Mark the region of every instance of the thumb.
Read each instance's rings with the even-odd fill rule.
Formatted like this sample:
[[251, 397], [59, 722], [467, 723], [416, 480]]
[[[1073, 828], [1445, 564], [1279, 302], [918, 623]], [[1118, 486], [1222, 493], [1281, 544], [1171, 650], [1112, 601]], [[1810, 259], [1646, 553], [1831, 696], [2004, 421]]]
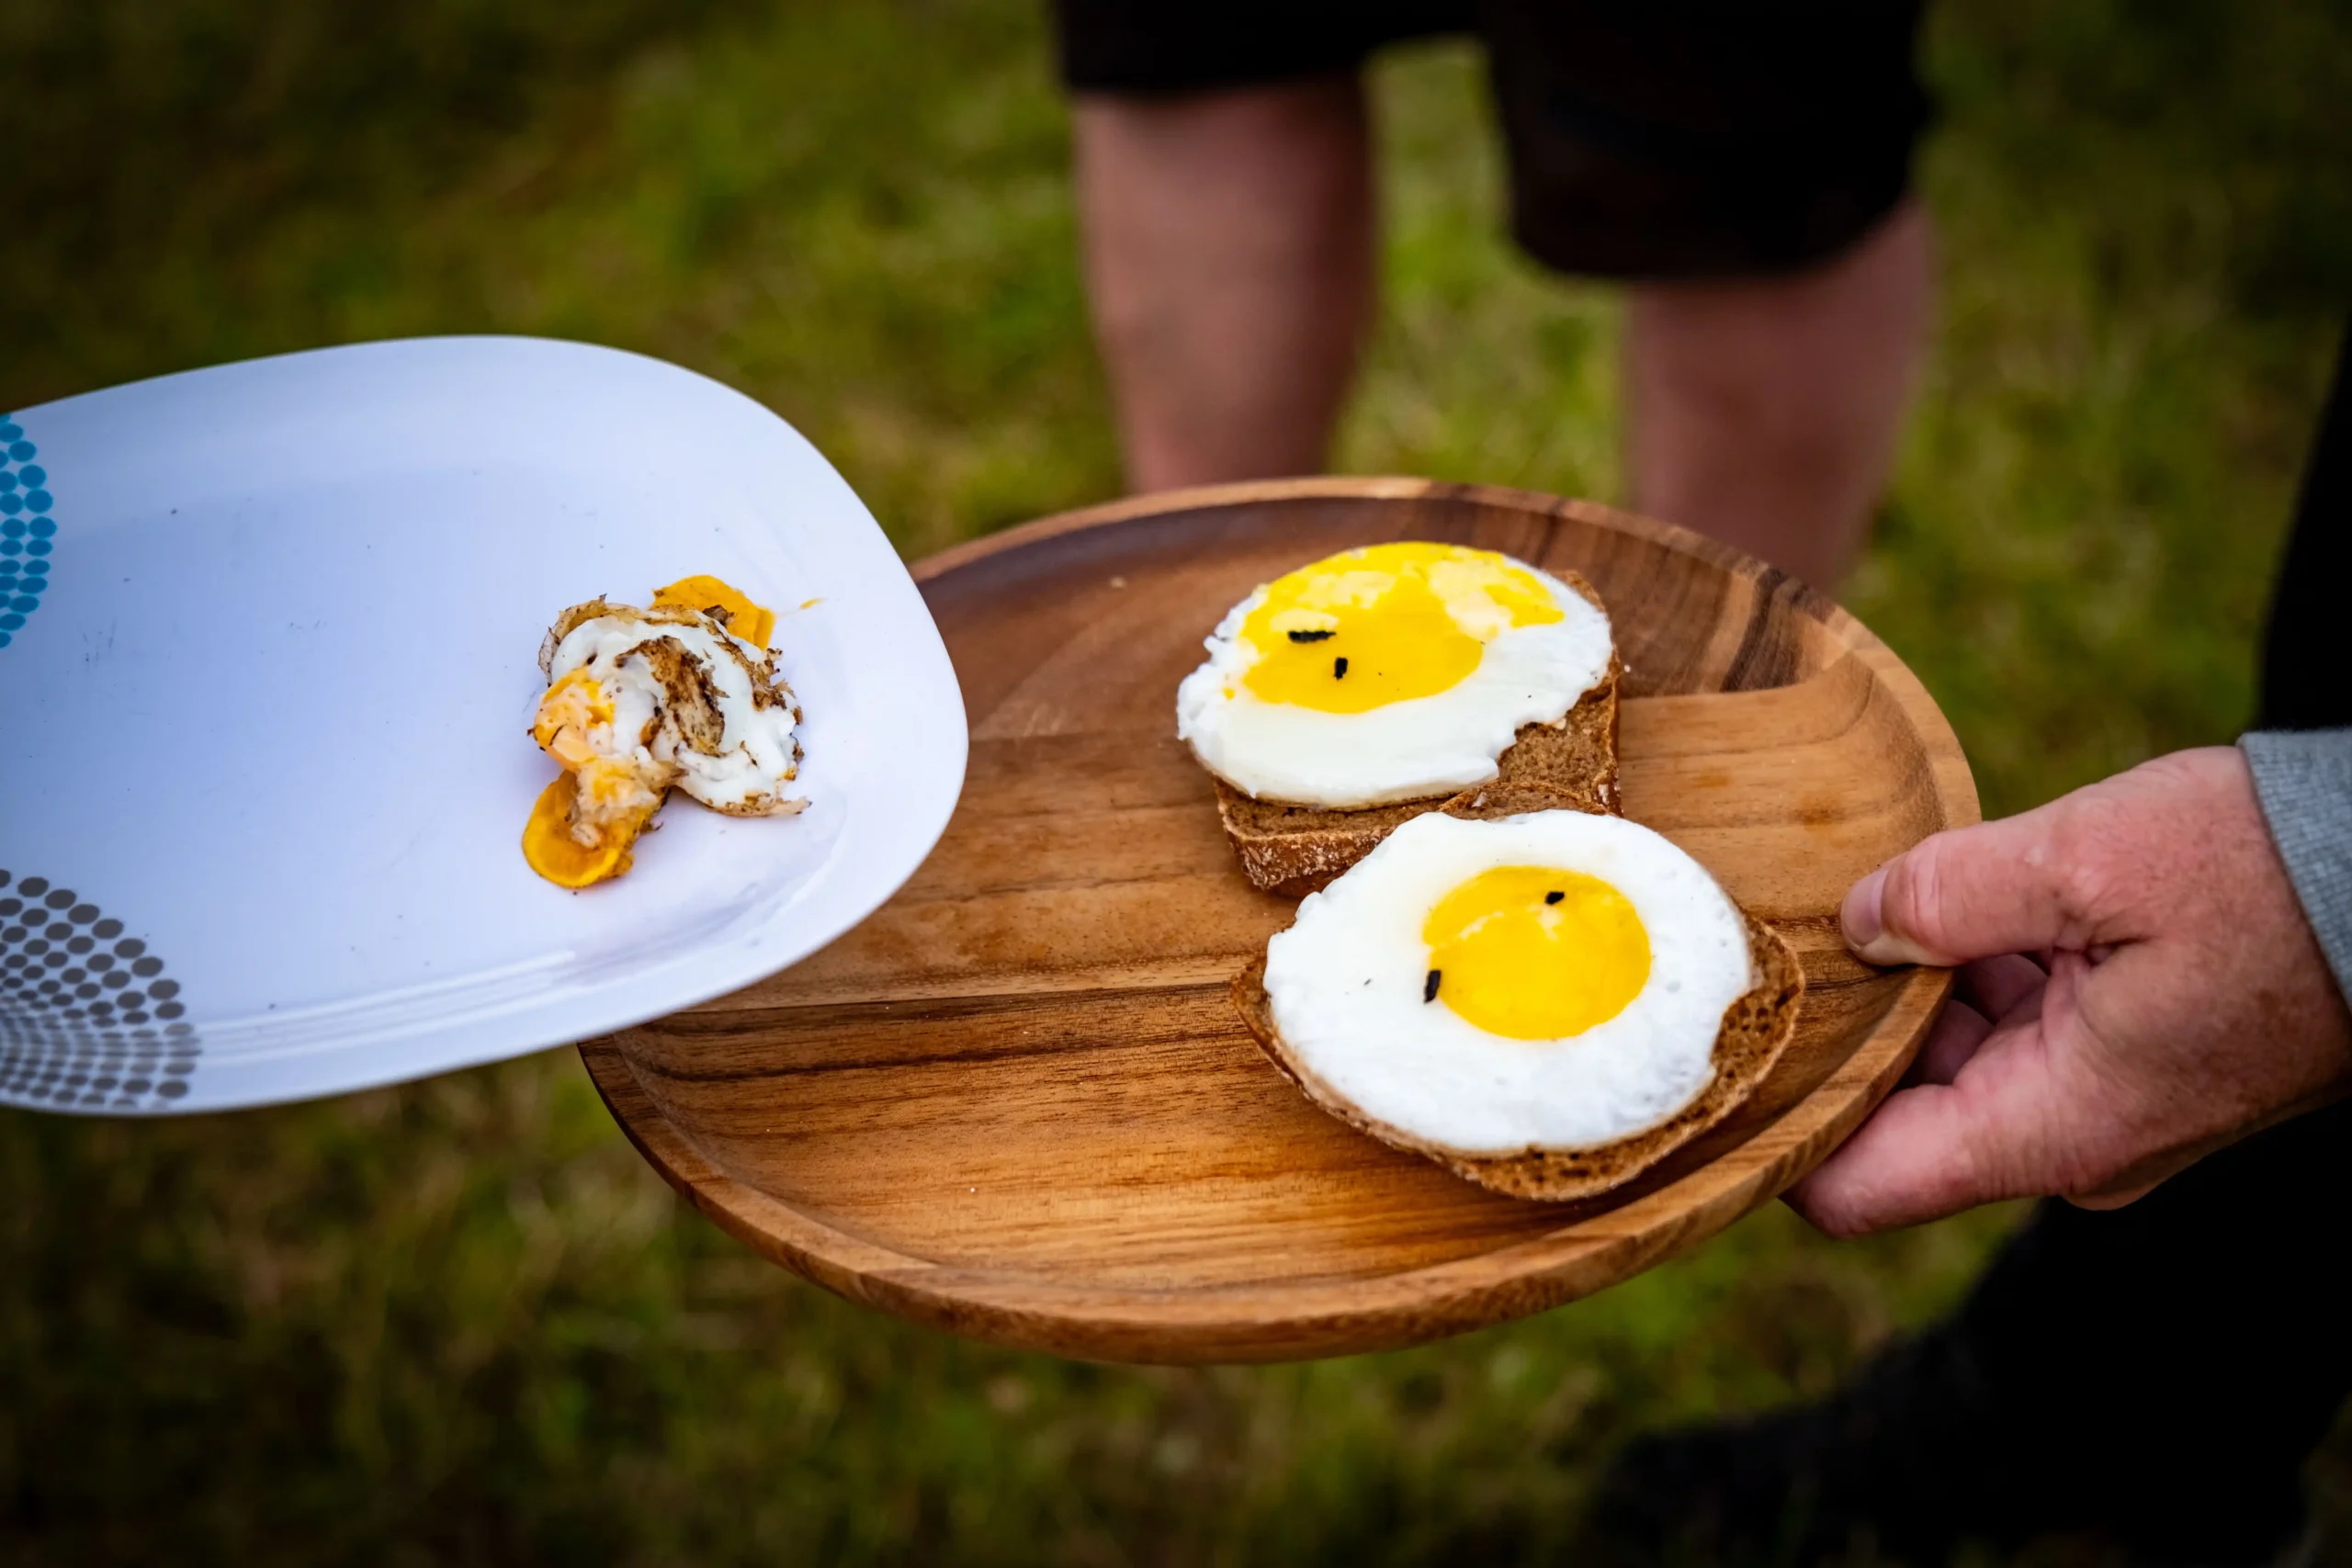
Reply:
[[1857, 955], [1872, 964], [1951, 966], [1979, 958], [2080, 944], [2087, 923], [2075, 895], [2075, 869], [2065, 853], [2062, 831], [2066, 803], [2062, 801], [2008, 818], [1937, 833], [1875, 870], [1850, 888], [1840, 909], [1845, 940]]

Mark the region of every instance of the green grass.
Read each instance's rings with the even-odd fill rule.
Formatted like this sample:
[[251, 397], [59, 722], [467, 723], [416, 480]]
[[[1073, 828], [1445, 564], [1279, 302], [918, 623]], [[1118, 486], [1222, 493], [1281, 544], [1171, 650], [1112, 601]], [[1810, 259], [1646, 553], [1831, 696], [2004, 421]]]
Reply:
[[[1825, 1243], [1778, 1209], [1593, 1302], [1418, 1351], [1300, 1367], [1183, 1371], [1102, 1369], [978, 1348], [849, 1306], [763, 1265], [675, 1202], [615, 1133], [571, 1055], [557, 1054], [312, 1107], [144, 1125], [0, 1113], [0, 1561], [1124, 1562], [1430, 1562], [1482, 1521], [1563, 1542], [1600, 1462], [1633, 1431], [1825, 1389], [1871, 1346], [1952, 1301], [2009, 1217], [1988, 1213], [1858, 1246]], [[792, 419], [837, 461], [908, 554], [1114, 491], [1117, 467], [1073, 262], [1065, 130], [1035, 11], [1012, 0], [758, 8], [631, 0], [447, 0], [373, 9], [264, 0], [17, 0], [0, 10], [0, 114], [10, 200], [0, 272], [0, 407], [227, 358], [403, 333], [505, 331], [575, 335], [660, 354], [738, 385]], [[1875, 548], [1847, 596], [1946, 703], [1994, 812], [2015, 810], [2162, 749], [2229, 738], [2245, 715], [2262, 594], [2352, 272], [2352, 13], [2345, 4], [1958, 0], [1938, 13], [1929, 58], [1947, 111], [1924, 172], [1942, 228], [1948, 285], [1932, 366]], [[1342, 439], [1343, 465], [1611, 495], [1616, 310], [1608, 292], [1543, 277], [1499, 238], [1497, 166], [1474, 55], [1435, 47], [1385, 62], [1378, 74], [1392, 229], [1381, 331]], [[2352, 1518], [2352, 1443], [2341, 1438], [2314, 1474], [2328, 1508]]]

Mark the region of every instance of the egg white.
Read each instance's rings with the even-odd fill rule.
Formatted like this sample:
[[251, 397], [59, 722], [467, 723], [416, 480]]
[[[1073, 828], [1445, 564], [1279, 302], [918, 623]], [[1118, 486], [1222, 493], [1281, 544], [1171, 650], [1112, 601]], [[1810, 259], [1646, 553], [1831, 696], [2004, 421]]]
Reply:
[[1453, 688], [1355, 713], [1334, 713], [1262, 700], [1242, 682], [1258, 655], [1239, 636], [1243, 622], [1267, 598], [1264, 585], [1231, 609], [1204, 643], [1209, 658], [1181, 682], [1177, 699], [1178, 733], [1203, 765], [1238, 789], [1261, 800], [1346, 809], [1446, 795], [1496, 778], [1499, 757], [1527, 723], [1558, 723], [1608, 672], [1614, 648], [1609, 620], [1597, 606], [1556, 578], [1514, 559], [1510, 563], [1536, 578], [1563, 613], [1559, 622], [1505, 628], [1486, 645], [1478, 667]]
[[[1483, 822], [1430, 813], [1403, 824], [1366, 858], [1300, 905], [1295, 923], [1270, 940], [1264, 983], [1275, 1027], [1296, 1063], [1366, 1116], [1428, 1145], [1467, 1155], [1596, 1147], [1652, 1128], [1691, 1103], [1713, 1077], [1713, 1050], [1726, 1009], [1758, 982], [1743, 920], [1735, 905], [1701, 865], [1657, 832], [1621, 818], [1559, 809]], [[1421, 931], [1430, 909], [1454, 887], [1487, 870], [1514, 864], [1581, 871], [1613, 886], [1632, 903], [1647, 934], [1652, 958], [1646, 984], [1622, 1012], [1579, 1035], [1548, 1042], [1503, 1038], [1473, 1026], [1442, 1002], [1422, 1000], [1430, 952]]]

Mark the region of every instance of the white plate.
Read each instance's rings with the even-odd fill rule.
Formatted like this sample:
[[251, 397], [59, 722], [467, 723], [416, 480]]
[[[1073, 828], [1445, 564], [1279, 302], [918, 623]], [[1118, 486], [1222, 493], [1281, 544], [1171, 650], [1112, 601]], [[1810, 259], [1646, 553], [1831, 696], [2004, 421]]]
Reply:
[[[862, 919], [911, 874], [948, 821], [966, 764], [965, 713], [946, 652], [914, 586], [867, 510], [816, 450], [772, 412], [712, 381], [653, 359], [568, 343], [483, 338], [416, 340], [308, 353], [170, 377], [30, 408], [0, 426], [0, 1101], [52, 1109], [134, 1113], [253, 1105], [375, 1086], [593, 1036], [725, 993], [803, 957]], [[776, 609], [781, 667], [803, 703], [807, 813], [786, 819], [728, 819], [674, 795], [627, 877], [574, 895], [537, 879], [520, 856], [519, 830], [553, 767], [527, 738], [542, 630], [563, 607], [600, 593], [641, 604], [656, 584], [711, 572]]]

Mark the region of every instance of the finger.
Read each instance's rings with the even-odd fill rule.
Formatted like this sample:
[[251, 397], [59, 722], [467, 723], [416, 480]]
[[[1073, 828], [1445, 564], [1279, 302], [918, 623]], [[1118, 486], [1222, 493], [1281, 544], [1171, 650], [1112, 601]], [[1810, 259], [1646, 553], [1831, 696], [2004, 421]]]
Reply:
[[2144, 1196], [2166, 1179], [2191, 1166], [2213, 1150], [2233, 1140], [2227, 1135], [2176, 1150], [2169, 1150], [2138, 1162], [2115, 1178], [2092, 1190], [2065, 1195], [2068, 1201], [2085, 1210], [2102, 1211], [2122, 1208]]
[[2007, 954], [1969, 964], [1961, 970], [1959, 992], [1989, 1018], [2007, 1022], [2024, 1022], [2040, 1014], [2040, 1000], [2049, 980], [2045, 968], [2022, 954]]
[[1962, 1001], [1949, 1002], [1905, 1077], [1905, 1088], [1923, 1084], [1950, 1084], [1992, 1032], [1995, 1025], [1981, 1011]]
[[2081, 946], [2084, 922], [2070, 896], [2070, 868], [2064, 863], [2061, 832], [2066, 803], [2063, 801], [2016, 817], [1935, 834], [1859, 881], [1842, 902], [1841, 919], [1847, 942], [1866, 962], [1882, 964], [1912, 963], [1950, 967], [1969, 960], [2047, 948]]
[[1982, 1044], [1951, 1085], [1927, 1084], [1892, 1095], [1850, 1139], [1790, 1190], [1787, 1201], [1807, 1220], [1831, 1236], [1853, 1236], [1938, 1219], [1987, 1202], [2064, 1188], [2073, 1174], [2069, 1155], [2077, 1141], [2066, 1120], [2071, 1098], [2057, 1092], [2049, 1079], [2038, 1025], [1997, 1032]]
[[2109, 1210], [2126, 1206], [2211, 1154], [2269, 1126], [2273, 1126], [2342, 1097], [2334, 1088], [2279, 1107], [2251, 1122], [2235, 1125], [2145, 1156], [2093, 1189], [2065, 1195], [2071, 1203], [2087, 1210]]
[[[2123, 1187], [2107, 1187], [2093, 1192], [2067, 1196], [2065, 1201], [2075, 1207], [2095, 1212], [2101, 1212], [2122, 1208], [2144, 1196], [2171, 1175], [2178, 1173], [2177, 1169], [2165, 1172], [2165, 1177], [2154, 1180], [2145, 1180]], [[2183, 1160], [2177, 1168], [2184, 1169], [2195, 1160]]]

